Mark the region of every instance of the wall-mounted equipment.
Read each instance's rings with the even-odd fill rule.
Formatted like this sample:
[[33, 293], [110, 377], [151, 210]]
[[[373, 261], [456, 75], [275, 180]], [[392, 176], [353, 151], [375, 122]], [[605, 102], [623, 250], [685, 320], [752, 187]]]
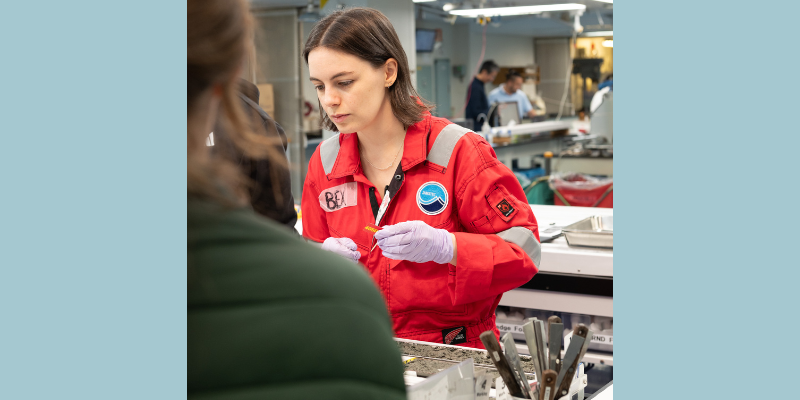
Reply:
[[462, 83], [465, 76], [465, 71], [466, 69], [464, 65], [456, 65], [452, 67], [452, 76], [458, 78]]

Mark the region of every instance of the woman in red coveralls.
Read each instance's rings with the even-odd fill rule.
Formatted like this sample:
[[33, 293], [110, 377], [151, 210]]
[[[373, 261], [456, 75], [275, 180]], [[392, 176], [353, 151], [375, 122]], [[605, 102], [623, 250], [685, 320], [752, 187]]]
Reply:
[[478, 335], [492, 329], [499, 338], [494, 313], [503, 293], [528, 282], [537, 271], [541, 254], [537, 223], [519, 183], [511, 171], [498, 161], [492, 148], [482, 137], [442, 118], [433, 117], [412, 86], [406, 55], [389, 20], [376, 9], [354, 8], [331, 13], [313, 27], [303, 53], [318, 96], [324, 128], [342, 133], [322, 142], [310, 160], [302, 195], [303, 235], [325, 249], [362, 263], [382, 292], [393, 320], [395, 334], [402, 338], [483, 348]]

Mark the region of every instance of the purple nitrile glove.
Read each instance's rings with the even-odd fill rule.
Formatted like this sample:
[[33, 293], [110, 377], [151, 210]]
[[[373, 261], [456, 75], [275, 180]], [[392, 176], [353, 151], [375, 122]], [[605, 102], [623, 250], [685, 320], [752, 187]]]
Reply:
[[421, 221], [407, 221], [393, 225], [385, 226], [374, 235], [378, 245], [382, 250], [385, 257], [396, 260], [406, 260], [419, 263], [433, 261], [444, 265], [452, 260], [454, 250], [450, 232], [432, 227]]
[[329, 251], [340, 255], [351, 261], [358, 262], [360, 254], [357, 250], [357, 246], [353, 240], [349, 238], [338, 238], [330, 237], [325, 240], [321, 246], [323, 250]]

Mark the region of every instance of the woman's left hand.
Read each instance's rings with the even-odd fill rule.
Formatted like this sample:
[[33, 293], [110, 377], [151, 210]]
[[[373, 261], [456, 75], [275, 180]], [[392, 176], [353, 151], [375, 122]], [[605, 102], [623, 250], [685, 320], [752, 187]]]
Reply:
[[376, 243], [382, 250], [385, 257], [396, 260], [405, 260], [419, 263], [432, 261], [442, 264], [450, 262], [453, 258], [454, 246], [452, 234], [446, 230], [434, 228], [421, 221], [408, 221], [386, 226], [375, 234]]

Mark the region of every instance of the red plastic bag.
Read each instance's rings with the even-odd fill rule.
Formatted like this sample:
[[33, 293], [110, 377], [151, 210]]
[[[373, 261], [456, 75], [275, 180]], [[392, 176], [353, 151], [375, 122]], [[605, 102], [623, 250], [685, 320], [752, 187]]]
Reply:
[[[551, 189], [557, 192], [554, 197], [554, 201], [555, 205], [564, 205], [590, 207], [613, 208], [613, 178], [600, 179], [587, 175], [575, 173], [569, 173], [565, 174], [555, 174], [551, 176], [549, 182]], [[569, 204], [564, 204], [564, 200]]]

